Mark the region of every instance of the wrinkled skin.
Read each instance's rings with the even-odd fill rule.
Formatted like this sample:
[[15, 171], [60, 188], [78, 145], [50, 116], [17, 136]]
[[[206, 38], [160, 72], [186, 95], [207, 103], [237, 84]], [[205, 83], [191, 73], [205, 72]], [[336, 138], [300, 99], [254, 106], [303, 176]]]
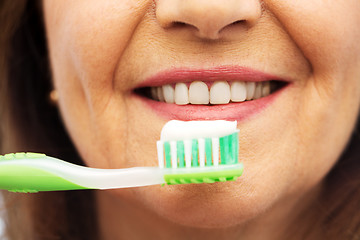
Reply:
[[126, 239], [159, 238], [170, 239], [195, 237], [209, 239], [223, 237], [227, 239], [242, 237], [252, 239], [280, 239], [289, 222], [315, 198], [324, 177], [335, 164], [349, 139], [357, 117], [360, 103], [360, 29], [360, 5], [358, 0], [332, 1], [315, 0], [291, 1], [269, 0], [228, 0], [224, 1], [208, 0], [144, 0], [74, 1], [64, 0], [60, 1], [45, 1], [43, 5], [54, 85], [59, 95], [59, 106], [66, 128], [84, 161], [89, 167], [112, 168], [122, 168], [138, 166], [157, 166], [157, 159], [155, 143], [165, 122], [169, 120], [159, 115], [132, 93], [133, 89], [148, 77], [161, 71], [179, 67], [198, 68], [203, 69], [227, 65], [243, 66], [273, 74], [289, 81], [289, 85], [265, 110], [238, 122], [240, 133], [240, 158], [245, 167], [244, 175], [235, 182], [204, 185], [158, 186], [97, 192], [98, 202], [99, 222], [103, 239]]

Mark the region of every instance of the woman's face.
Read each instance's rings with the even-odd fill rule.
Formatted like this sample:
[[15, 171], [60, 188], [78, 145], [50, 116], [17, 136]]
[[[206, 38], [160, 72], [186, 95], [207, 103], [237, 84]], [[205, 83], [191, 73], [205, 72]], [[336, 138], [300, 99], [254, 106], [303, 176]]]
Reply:
[[[156, 186], [108, 191], [103, 193], [119, 199], [126, 199], [176, 223], [200, 227], [229, 226], [241, 223], [281, 208], [305, 196], [308, 191], [316, 187], [324, 176], [334, 165], [345, 146], [354, 127], [360, 104], [360, 5], [358, 0], [332, 1], [313, 0], [309, 1], [249, 0], [206, 1], [202, 0], [149, 0], [75, 1], [44, 1], [45, 19], [54, 84], [59, 94], [59, 106], [68, 132], [86, 164], [91, 167], [106, 168], [122, 168], [157, 165], [156, 142], [159, 138], [162, 126], [169, 120], [216, 119], [238, 120], [240, 132], [240, 160], [244, 165], [244, 174], [235, 182], [200, 185]], [[187, 87], [196, 80], [205, 82], [210, 89], [215, 81], [227, 81], [231, 86], [234, 82], [261, 81], [264, 87], [271, 79], [281, 87], [266, 97], [259, 95], [259, 99], [233, 103], [208, 105], [167, 103], [152, 99], [141, 91], [169, 84], [187, 83]], [[229, 98], [223, 90], [216, 94], [218, 100]], [[194, 88], [193, 97], [203, 95], [202, 90]], [[154, 98], [162, 97], [155, 93]]]

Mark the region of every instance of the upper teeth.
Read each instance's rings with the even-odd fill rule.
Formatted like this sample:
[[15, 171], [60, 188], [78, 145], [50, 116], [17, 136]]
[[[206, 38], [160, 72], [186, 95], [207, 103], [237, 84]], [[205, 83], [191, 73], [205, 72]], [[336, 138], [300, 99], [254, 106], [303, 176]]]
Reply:
[[225, 81], [217, 81], [211, 84], [210, 91], [207, 84], [201, 81], [194, 81], [189, 86], [184, 83], [176, 83], [175, 88], [169, 84], [163, 86], [151, 88], [151, 94], [153, 99], [168, 103], [175, 103], [179, 105], [194, 104], [226, 104], [230, 102], [241, 102], [247, 100], [252, 100], [267, 96], [270, 94], [270, 81], [262, 82], [242, 82], [238, 81], [229, 83]]

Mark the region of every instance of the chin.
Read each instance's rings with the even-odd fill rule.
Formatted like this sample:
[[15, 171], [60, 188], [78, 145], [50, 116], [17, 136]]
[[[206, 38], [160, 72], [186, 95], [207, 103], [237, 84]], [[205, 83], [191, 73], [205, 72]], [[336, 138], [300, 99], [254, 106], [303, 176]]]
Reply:
[[179, 225], [197, 228], [227, 228], [243, 224], [252, 219], [269, 207], [265, 199], [261, 199], [261, 195], [257, 195], [257, 192], [250, 189], [243, 185], [240, 181], [232, 182], [208, 184], [198, 184], [180, 185], [157, 187], [152, 187], [148, 189], [142, 189], [140, 193], [146, 208], [156, 213], [161, 218]]

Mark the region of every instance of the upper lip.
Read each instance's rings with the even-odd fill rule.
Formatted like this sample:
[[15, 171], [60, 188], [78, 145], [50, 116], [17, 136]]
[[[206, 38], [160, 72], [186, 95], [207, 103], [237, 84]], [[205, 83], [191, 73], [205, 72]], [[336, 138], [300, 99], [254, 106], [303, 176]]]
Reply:
[[272, 74], [266, 73], [246, 67], [240, 66], [220, 66], [213, 68], [200, 69], [180, 68], [176, 68], [159, 72], [147, 78], [135, 88], [158, 86], [180, 82], [205, 81], [203, 82], [226, 81], [251, 81], [255, 82], [275, 80], [288, 82], [289, 80]]

